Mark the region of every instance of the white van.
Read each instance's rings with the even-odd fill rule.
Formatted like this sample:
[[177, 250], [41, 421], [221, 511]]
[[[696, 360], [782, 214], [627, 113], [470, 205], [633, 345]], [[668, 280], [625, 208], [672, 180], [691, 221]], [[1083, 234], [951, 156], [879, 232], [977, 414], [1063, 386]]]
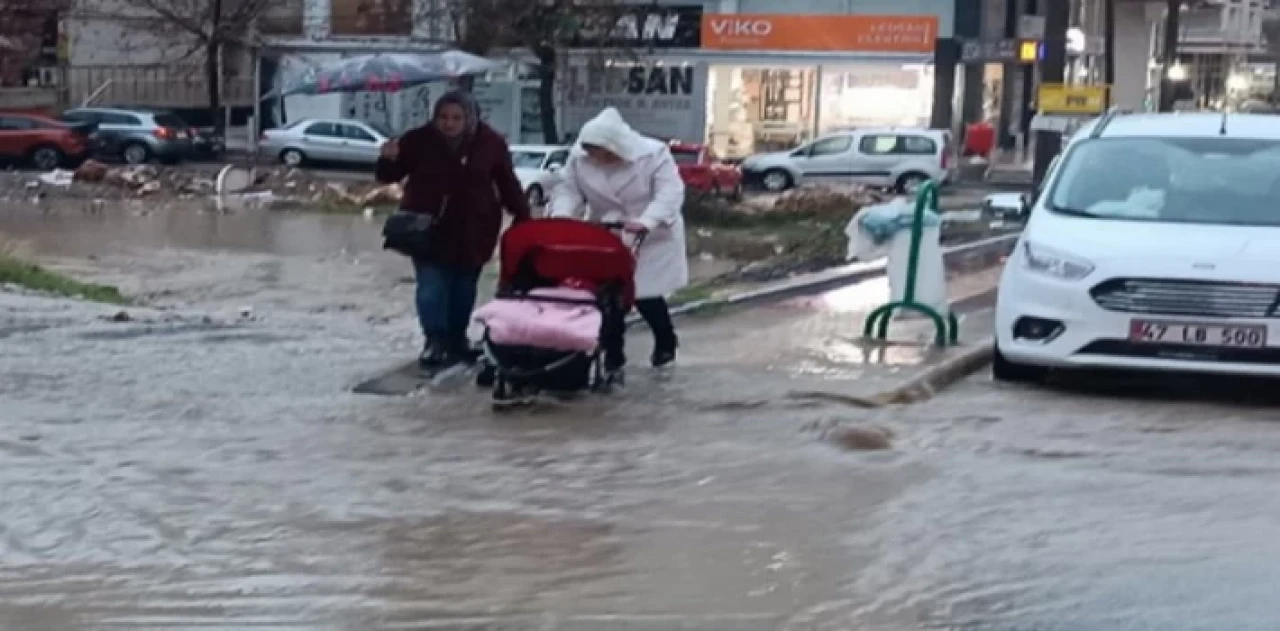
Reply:
[[781, 191], [806, 183], [860, 184], [873, 187], [894, 189], [901, 192], [911, 192], [923, 182], [932, 179], [940, 184], [951, 182], [957, 161], [950, 131], [921, 128], [884, 127], [835, 132], [820, 137], [794, 150], [753, 155], [740, 164], [746, 185], [770, 191]]

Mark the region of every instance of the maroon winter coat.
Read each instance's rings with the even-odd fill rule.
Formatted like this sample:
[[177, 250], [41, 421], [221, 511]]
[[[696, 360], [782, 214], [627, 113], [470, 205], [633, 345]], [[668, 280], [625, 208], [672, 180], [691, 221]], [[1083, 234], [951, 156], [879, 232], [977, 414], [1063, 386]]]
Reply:
[[399, 154], [396, 160], [381, 158], [376, 163], [375, 177], [381, 182], [399, 182], [407, 177], [400, 209], [408, 212], [436, 214], [443, 212], [432, 233], [430, 263], [478, 269], [491, 259], [501, 230], [503, 206], [518, 223], [531, 216], [527, 200], [514, 171], [506, 141], [486, 124], [480, 122], [473, 137], [457, 150], [453, 149], [442, 135], [429, 124], [409, 131], [399, 139]]

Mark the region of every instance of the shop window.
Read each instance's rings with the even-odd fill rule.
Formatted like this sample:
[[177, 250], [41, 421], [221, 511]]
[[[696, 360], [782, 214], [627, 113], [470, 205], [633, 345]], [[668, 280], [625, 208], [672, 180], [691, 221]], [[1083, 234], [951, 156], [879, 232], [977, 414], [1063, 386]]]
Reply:
[[840, 154], [848, 151], [852, 145], [852, 138], [849, 136], [838, 136], [816, 141], [811, 147], [809, 153], [810, 157], [815, 157]]
[[863, 153], [869, 155], [934, 155], [937, 151], [937, 146], [935, 142], [928, 138], [916, 136], [876, 135], [870, 135], [862, 138], [859, 145], [859, 150]]

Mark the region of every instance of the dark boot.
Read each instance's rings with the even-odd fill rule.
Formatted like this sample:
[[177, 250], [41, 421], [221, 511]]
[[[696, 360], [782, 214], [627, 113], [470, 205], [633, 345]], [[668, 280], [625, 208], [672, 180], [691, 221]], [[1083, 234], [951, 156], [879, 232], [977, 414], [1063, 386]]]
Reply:
[[651, 356], [651, 364], [655, 367], [661, 368], [669, 365], [675, 360], [678, 343], [668, 305], [663, 298], [649, 298], [636, 301], [636, 307], [654, 334], [655, 343], [654, 350]]
[[428, 338], [422, 351], [419, 356], [419, 366], [425, 370], [436, 370], [448, 364], [448, 352], [447, 345], [441, 343], [437, 340]]
[[450, 361], [454, 363], [473, 363], [481, 357], [482, 353], [475, 347], [471, 343], [469, 339], [464, 336], [460, 339], [455, 339], [449, 346], [448, 352]]
[[664, 336], [655, 340], [655, 345], [654, 350], [651, 356], [651, 363], [654, 368], [661, 368], [671, 365], [676, 360], [676, 350], [678, 346], [678, 340], [673, 333], [668, 336]]

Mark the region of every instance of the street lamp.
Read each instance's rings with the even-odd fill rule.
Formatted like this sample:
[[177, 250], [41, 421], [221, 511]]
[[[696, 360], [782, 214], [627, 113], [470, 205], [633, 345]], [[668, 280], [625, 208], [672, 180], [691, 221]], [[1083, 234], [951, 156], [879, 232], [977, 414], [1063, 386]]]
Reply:
[[1176, 63], [1170, 67], [1167, 72], [1168, 79], [1175, 82], [1185, 81], [1188, 76], [1188, 72], [1185, 66], [1180, 63]]

